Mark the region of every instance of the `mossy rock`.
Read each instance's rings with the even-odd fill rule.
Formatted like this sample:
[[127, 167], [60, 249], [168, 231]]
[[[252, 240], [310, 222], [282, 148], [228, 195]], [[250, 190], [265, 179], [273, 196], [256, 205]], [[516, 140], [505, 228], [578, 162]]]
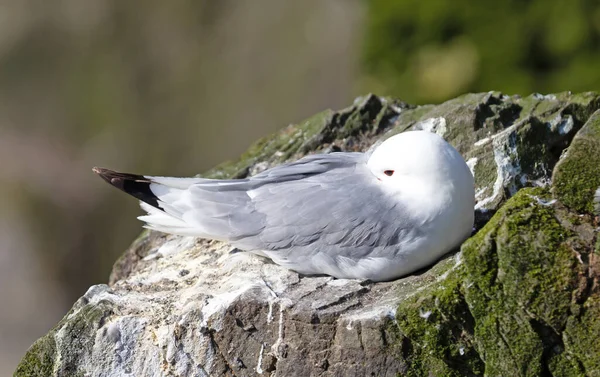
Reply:
[[454, 376], [459, 375], [515, 376], [563, 375], [568, 376], [599, 375], [600, 344], [588, 330], [600, 327], [600, 316], [594, 316], [600, 309], [597, 293], [589, 290], [590, 253], [591, 239], [582, 240], [576, 228], [584, 225], [571, 225], [569, 211], [552, 200], [547, 189], [527, 188], [520, 191], [498, 211], [488, 224], [462, 246], [461, 257], [462, 263], [437, 284], [400, 305], [397, 312], [398, 330], [412, 347], [407, 357], [411, 364], [411, 374], [416, 375]]
[[56, 354], [56, 346], [53, 331], [38, 340], [33, 344], [19, 364], [14, 374], [15, 377], [44, 377], [52, 375]]
[[554, 172], [553, 183], [554, 195], [566, 205], [577, 211], [590, 214], [594, 212], [594, 194], [600, 186], [600, 111], [596, 111], [577, 134], [563, 157], [557, 165]]
[[[83, 358], [87, 356], [86, 352], [94, 345], [94, 334], [113, 313], [113, 308], [107, 302], [90, 303], [86, 296], [93, 294], [101, 286], [94, 286], [82, 297], [77, 301], [73, 307], [57, 325], [47, 334], [33, 344], [19, 364], [14, 374], [15, 377], [46, 377], [50, 376], [71, 377], [85, 377], [77, 368]], [[57, 359], [61, 359], [60, 363], [56, 363]]]
[[[462, 153], [474, 172], [479, 213], [478, 232], [463, 245], [461, 253], [440, 262], [422, 274], [367, 288], [359, 286], [356, 292], [340, 300], [340, 305], [361, 295], [390, 291], [398, 305], [394, 322], [389, 315], [370, 324], [372, 345], [382, 346], [389, 355], [363, 355], [364, 348], [358, 347], [354, 356], [375, 363], [375, 357], [401, 373], [414, 376], [486, 376], [582, 375], [599, 376], [600, 343], [594, 338], [600, 329], [599, 264], [600, 248], [593, 217], [589, 215], [600, 174], [596, 174], [600, 154], [586, 155], [590, 147], [598, 148], [600, 96], [596, 93], [514, 96], [491, 92], [465, 95], [439, 105], [411, 106], [397, 100], [370, 95], [357, 99], [353, 105], [340, 111], [327, 110], [259, 141], [236, 161], [224, 163], [203, 175], [214, 178], [243, 177], [310, 153], [336, 151], [365, 151], [378, 141], [405, 130], [427, 129], [443, 136]], [[168, 241], [176, 248], [189, 248], [185, 242], [178, 245], [178, 238], [145, 231], [114, 266], [109, 285], [91, 288], [56, 327], [32, 346], [15, 371], [15, 376], [70, 376], [118, 366], [124, 371], [148, 365], [137, 353], [127, 354], [127, 364], [102, 349], [110, 342], [106, 322], [118, 323], [132, 348], [146, 346], [146, 357], [165, 357], [162, 349], [156, 349], [156, 341], [185, 340], [188, 347], [200, 346], [197, 340], [213, 334], [204, 327], [187, 333], [153, 332], [151, 326], [142, 331], [140, 323], [158, 323], [164, 329], [175, 329], [179, 303], [165, 305], [183, 290], [196, 285], [189, 270], [201, 253], [215, 253], [209, 242], [193, 252], [178, 254], [180, 266], [166, 257], [159, 260], [148, 258]], [[273, 330], [258, 330], [246, 325], [252, 335], [238, 357], [248, 360], [264, 347]], [[148, 285], [133, 283], [135, 276], [153, 271], [177, 270], [176, 278], [150, 279]], [[306, 312], [307, 328], [332, 327], [339, 315], [328, 314], [331, 324], [315, 322], [314, 313]], [[171, 349], [182, 360], [194, 359], [196, 364], [209, 363], [197, 352]], [[213, 367], [217, 370], [242, 370], [223, 354]], [[147, 305], [146, 317], [140, 318], [141, 307], [131, 307], [133, 291], [139, 295], [137, 305]], [[272, 306], [260, 308], [270, 317], [274, 316]], [[553, 198], [548, 188], [554, 168]], [[339, 333], [349, 331], [346, 324], [337, 324]], [[333, 370], [327, 358], [317, 364]], [[278, 363], [276, 358], [264, 356], [265, 363]], [[135, 337], [150, 330], [152, 337]], [[209, 298], [199, 295], [198, 305]], [[302, 349], [309, 353], [313, 348], [305, 344]], [[174, 365], [167, 363], [158, 367], [169, 369]], [[289, 291], [303, 284], [294, 282]], [[210, 348], [217, 338], [210, 338]]]

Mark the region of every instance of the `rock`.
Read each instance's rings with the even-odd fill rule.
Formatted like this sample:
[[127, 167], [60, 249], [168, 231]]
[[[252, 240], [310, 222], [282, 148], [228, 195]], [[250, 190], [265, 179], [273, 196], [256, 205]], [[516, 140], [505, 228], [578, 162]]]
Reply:
[[[398, 331], [406, 335], [414, 344], [410, 369], [414, 368], [417, 375], [429, 373], [433, 375], [482, 375], [497, 376], [596, 375], [600, 372], [597, 361], [600, 354], [600, 345], [591, 343], [588, 337], [585, 350], [581, 349], [580, 341], [569, 335], [566, 328], [571, 321], [581, 321], [581, 315], [587, 312], [586, 306], [591, 305], [593, 311], [597, 311], [597, 274], [600, 266], [590, 249], [595, 233], [591, 224], [583, 222], [550, 197], [546, 189], [526, 187], [509, 200], [480, 232], [462, 245], [461, 264], [442, 281], [430, 287], [418, 297], [400, 303], [397, 314]], [[589, 318], [587, 324], [579, 322], [577, 327], [594, 326], [595, 321]], [[423, 312], [429, 313], [427, 320], [423, 320]]]
[[590, 213], [594, 212], [594, 194], [600, 185], [600, 111], [596, 111], [589, 119], [584, 126], [578, 133], [556, 167], [553, 178], [554, 183], [553, 187], [555, 195], [566, 205], [577, 211]]
[[585, 149], [600, 144], [597, 128], [600, 95], [593, 93], [519, 97], [492, 92], [466, 95], [439, 105], [415, 106], [371, 95], [358, 99], [352, 107], [338, 112], [326, 111], [256, 143], [239, 160], [223, 164], [205, 175], [213, 177], [242, 177], [308, 153], [337, 150], [365, 150], [378, 140], [409, 129], [427, 129], [443, 136], [463, 154], [475, 174], [479, 231], [462, 245], [461, 251], [446, 257], [431, 268], [411, 276], [386, 283], [302, 276], [220, 242], [144, 232], [115, 264], [108, 284], [91, 287], [56, 327], [32, 346], [16, 370], [15, 376], [259, 376], [277, 376], [514, 375], [600, 375], [600, 343], [596, 340], [600, 325], [600, 306], [597, 225], [590, 210], [597, 183], [597, 155], [588, 158]]

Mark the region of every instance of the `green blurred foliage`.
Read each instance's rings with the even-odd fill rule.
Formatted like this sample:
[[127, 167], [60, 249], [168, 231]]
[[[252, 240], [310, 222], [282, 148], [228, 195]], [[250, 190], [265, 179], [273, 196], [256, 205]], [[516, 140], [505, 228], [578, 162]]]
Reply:
[[374, 92], [396, 96], [413, 103], [439, 102], [466, 92], [498, 90], [511, 94], [547, 93], [570, 90], [575, 92], [600, 89], [600, 2], [596, 0], [573, 0], [488, 1], [403, 0], [399, 1], [370, 0], [368, 11], [363, 59], [365, 75], [358, 86]]

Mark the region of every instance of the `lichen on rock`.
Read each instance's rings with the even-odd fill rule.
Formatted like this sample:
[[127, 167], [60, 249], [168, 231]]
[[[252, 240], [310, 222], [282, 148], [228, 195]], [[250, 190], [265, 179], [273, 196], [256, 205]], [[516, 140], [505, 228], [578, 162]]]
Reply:
[[561, 202], [577, 211], [592, 214], [594, 210], [594, 195], [600, 186], [600, 111], [596, 111], [588, 120], [575, 138], [557, 166], [553, 179], [554, 183], [554, 193]]
[[243, 177], [309, 153], [335, 151], [365, 151], [377, 141], [410, 129], [425, 129], [442, 135], [463, 154], [475, 176], [477, 199], [477, 232], [455, 252], [428, 269], [392, 282], [376, 283], [321, 277], [304, 277], [256, 256], [239, 252], [222, 243], [145, 231], [115, 264], [108, 285], [92, 286], [55, 328], [29, 348], [14, 376], [218, 376], [336, 376], [397, 376], [469, 376], [600, 375], [600, 347], [595, 335], [600, 329], [600, 307], [597, 223], [593, 213], [593, 193], [600, 184], [597, 173], [599, 152], [589, 157], [587, 151], [598, 147], [600, 96], [596, 93], [516, 96], [490, 92], [462, 96], [442, 104], [415, 107], [393, 99], [370, 95], [357, 99], [351, 107], [337, 112], [328, 110], [256, 143], [239, 160], [222, 164], [204, 175], [216, 178]]

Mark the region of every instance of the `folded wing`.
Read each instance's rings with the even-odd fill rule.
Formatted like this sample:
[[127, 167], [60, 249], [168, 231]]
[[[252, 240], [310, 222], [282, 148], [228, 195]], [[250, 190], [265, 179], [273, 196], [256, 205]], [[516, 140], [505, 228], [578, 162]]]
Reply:
[[279, 166], [247, 179], [233, 180], [215, 180], [199, 178], [180, 178], [141, 176], [119, 173], [103, 169], [96, 171], [108, 182], [141, 200], [142, 206], [149, 214], [140, 217], [148, 228], [170, 233], [195, 236], [228, 241], [242, 249], [253, 251], [270, 251], [280, 253], [282, 259], [289, 253], [299, 252], [308, 248], [353, 248], [355, 253], [367, 253], [375, 247], [397, 243], [399, 239], [403, 221], [398, 218], [398, 210], [393, 203], [382, 200], [382, 192], [376, 187], [375, 180], [366, 167], [364, 155], [359, 153], [332, 153], [334, 154], [309, 156], [293, 163]]

